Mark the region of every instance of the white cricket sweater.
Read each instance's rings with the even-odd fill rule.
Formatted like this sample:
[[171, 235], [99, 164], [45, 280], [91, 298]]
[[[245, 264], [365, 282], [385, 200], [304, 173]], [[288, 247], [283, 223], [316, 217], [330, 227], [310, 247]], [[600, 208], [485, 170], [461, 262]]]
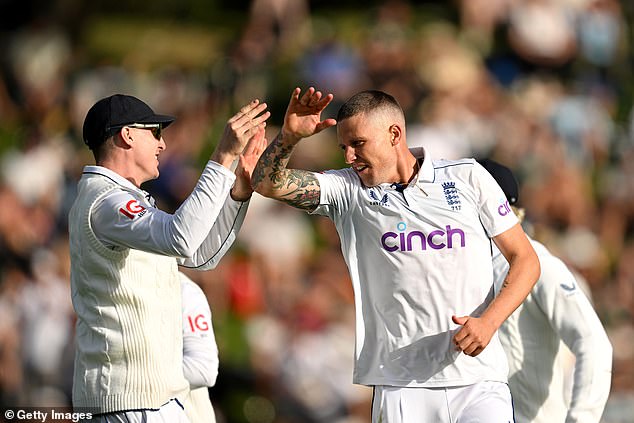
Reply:
[[82, 178], [78, 186], [78, 197], [70, 212], [69, 223], [71, 262], [71, 294], [77, 316], [76, 333], [77, 338], [73, 392], [73, 406], [98, 413], [137, 409], [158, 408], [173, 398], [183, 398], [189, 388], [182, 371], [182, 344], [181, 293], [176, 258], [132, 249], [113, 250], [106, 248], [95, 236], [90, 223], [91, 209], [100, 198], [121, 186], [106, 178]]
[[[600, 420], [610, 392], [612, 361], [612, 346], [599, 318], [588, 299], [579, 287], [574, 275], [562, 260], [551, 254], [549, 250], [539, 242], [531, 240], [541, 264], [541, 275], [526, 299], [502, 325], [498, 332], [509, 361], [509, 385], [513, 398], [516, 423], [548, 423], [552, 422], [581, 423], [596, 423]], [[493, 265], [496, 293], [500, 290], [509, 265], [498, 249], [494, 247]], [[572, 373], [572, 393], [566, 385], [568, 367], [564, 359], [564, 343], [576, 357]]]

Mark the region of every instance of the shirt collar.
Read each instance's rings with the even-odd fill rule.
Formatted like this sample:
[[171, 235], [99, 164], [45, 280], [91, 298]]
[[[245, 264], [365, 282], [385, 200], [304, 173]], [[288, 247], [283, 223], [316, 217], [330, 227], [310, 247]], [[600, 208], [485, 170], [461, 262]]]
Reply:
[[415, 147], [410, 149], [410, 152], [419, 160], [419, 164], [422, 161], [417, 177], [417, 182], [423, 183], [424, 182], [433, 182], [434, 178], [434, 170], [431, 157], [430, 158], [423, 147]]
[[154, 205], [154, 199], [145, 191], [135, 186], [134, 184], [117, 173], [107, 168], [102, 166], [92, 165], [86, 165], [83, 170], [83, 174], [93, 174], [100, 175], [109, 179], [116, 183], [124, 188], [138, 192], [143, 196], [149, 200]]

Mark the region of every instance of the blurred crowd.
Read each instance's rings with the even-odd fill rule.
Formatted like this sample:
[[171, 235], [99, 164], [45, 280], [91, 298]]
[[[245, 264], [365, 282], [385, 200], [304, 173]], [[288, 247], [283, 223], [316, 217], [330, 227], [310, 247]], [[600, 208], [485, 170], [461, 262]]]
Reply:
[[[336, 114], [339, 104], [360, 89], [379, 88], [397, 97], [408, 118], [407, 136], [410, 146], [423, 145], [433, 158], [491, 157], [514, 169], [521, 187], [519, 204], [526, 209], [527, 230], [573, 268], [585, 284], [614, 346], [613, 390], [604, 417], [604, 423], [634, 422], [634, 212], [633, 3], [614, 0], [456, 0], [449, 2], [346, 2], [346, 8], [298, 0], [252, 0], [239, 21], [197, 31], [182, 22], [144, 26], [107, 18], [116, 15], [90, 16], [83, 4], [79, 20], [78, 2], [62, 2], [25, 18], [18, 27], [2, 19], [0, 71], [0, 405], [67, 406], [72, 378], [74, 316], [70, 299], [67, 215], [83, 165], [95, 162], [80, 137], [84, 113], [98, 99], [118, 91], [136, 95], [160, 112], [179, 117], [164, 134], [168, 148], [161, 157], [161, 177], [146, 186], [164, 210], [174, 210], [192, 188], [229, 115], [252, 97], [267, 101], [273, 114], [267, 130], [269, 140], [275, 135], [293, 87], [314, 85], [336, 97], [325, 113]], [[348, 423], [369, 421], [371, 390], [351, 384], [354, 328], [353, 296], [334, 227], [325, 218], [313, 217], [254, 194], [239, 240], [215, 271], [188, 273], [208, 295], [220, 352], [220, 371], [217, 385], [210, 391], [220, 422], [255, 423], [327, 422]], [[334, 129], [302, 142], [291, 164], [315, 170], [342, 166]], [[107, 46], [123, 35], [129, 48], [110, 54]]]

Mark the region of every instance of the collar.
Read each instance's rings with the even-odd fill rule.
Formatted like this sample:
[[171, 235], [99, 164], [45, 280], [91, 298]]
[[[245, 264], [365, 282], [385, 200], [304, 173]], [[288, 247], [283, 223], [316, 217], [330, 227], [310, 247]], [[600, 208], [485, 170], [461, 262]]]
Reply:
[[84, 167], [82, 174], [87, 175], [85, 174], [99, 175], [107, 178], [126, 189], [138, 192], [143, 196], [149, 199], [150, 195], [145, 191], [137, 187], [132, 183], [117, 173], [107, 168], [102, 166], [92, 165], [88, 165]]
[[416, 147], [409, 150], [419, 161], [419, 171], [417, 175], [417, 183], [433, 182], [435, 174], [434, 173], [434, 169], [431, 157], [428, 155], [423, 147]]

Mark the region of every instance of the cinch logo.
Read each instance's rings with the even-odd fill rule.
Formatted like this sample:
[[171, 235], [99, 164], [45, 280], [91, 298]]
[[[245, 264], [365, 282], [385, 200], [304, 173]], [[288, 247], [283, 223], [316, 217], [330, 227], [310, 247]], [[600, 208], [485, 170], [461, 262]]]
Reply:
[[428, 248], [436, 250], [447, 248], [454, 248], [454, 239], [457, 235], [461, 247], [465, 247], [465, 233], [460, 229], [452, 229], [450, 225], [445, 226], [445, 231], [439, 230], [435, 230], [426, 235], [422, 232], [418, 231], [412, 231], [406, 232], [407, 225], [403, 222], [398, 222], [397, 227], [399, 233], [391, 232], [384, 233], [381, 238], [381, 244], [385, 250], [390, 252], [399, 251], [412, 251], [413, 249], [424, 251]]
[[512, 211], [508, 202], [509, 201], [505, 201], [504, 203], [499, 206], [497, 210], [498, 212], [501, 216], [505, 216], [511, 212]]

